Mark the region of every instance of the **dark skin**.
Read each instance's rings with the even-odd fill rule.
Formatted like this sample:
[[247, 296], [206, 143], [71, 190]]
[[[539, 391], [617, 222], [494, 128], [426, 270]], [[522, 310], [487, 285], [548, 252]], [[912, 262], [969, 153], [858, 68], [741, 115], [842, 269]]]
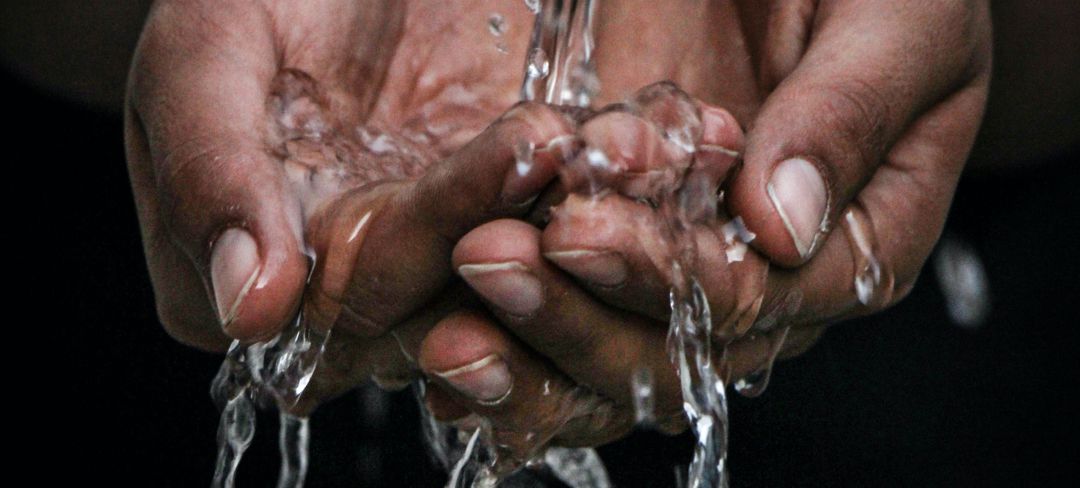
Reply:
[[[625, 144], [625, 160], [659, 168], [672, 162], [650, 148], [650, 117], [575, 119], [542, 104], [513, 106], [523, 52], [530, 21], [526, 10], [499, 7], [510, 27], [503, 38], [511, 52], [497, 51], [483, 23], [494, 7], [483, 2], [451, 3], [434, 16], [419, 7], [329, 1], [298, 7], [227, 2], [161, 2], [152, 10], [133, 65], [126, 115], [129, 164], [161, 319], [174, 338], [199, 347], [220, 350], [230, 337], [250, 342], [274, 336], [302, 303], [316, 326], [335, 328], [335, 340], [313, 392], [317, 400], [373, 375], [385, 382], [403, 381], [418, 366], [435, 380], [429, 403], [443, 419], [481, 412], [508, 433], [540, 419], [566, 444], [595, 444], [619, 437], [631, 426], [627, 377], [643, 363], [656, 371], [662, 417], [677, 419], [678, 388], [662, 347], [667, 314], [661, 303], [670, 280], [652, 258], [657, 252], [648, 239], [619, 238], [623, 225], [649, 209], [616, 194], [598, 213], [567, 199], [543, 230], [524, 221], [530, 200], [554, 182], [564, 151], [553, 142], [574, 134], [592, 145]], [[684, 89], [707, 123], [697, 144], [740, 152], [741, 170], [720, 172], [728, 214], [741, 216], [756, 235], [745, 274], [706, 258], [694, 271], [707, 285], [714, 313], [753, 323], [762, 311], [784, 310], [775, 320], [791, 328], [782, 355], [805, 351], [828, 322], [888, 306], [906, 294], [938, 236], [954, 187], [980, 122], [989, 79], [990, 35], [987, 2], [891, 3], [839, 2], [687, 2], [656, 2], [601, 12], [598, 43], [635, 49], [598, 51], [603, 103], [617, 101], [658, 80], [669, 79]], [[834, 226], [852, 207], [866, 215], [889, 284], [869, 307], [854, 300], [851, 240]], [[357, 125], [413, 148], [406, 159], [360, 151], [345, 159], [347, 170], [328, 179], [308, 178], [338, 164], [312, 149], [326, 133], [350, 147], [350, 129]], [[731, 378], [756, 370], [767, 360], [775, 337], [752, 333], [732, 345]], [[491, 377], [446, 375], [490, 355], [504, 361], [515, 385], [495, 403], [464, 392], [499, 393]], [[514, 179], [515, 147], [525, 141], [550, 150], [527, 178]], [[595, 398], [579, 399], [595, 409], [563, 427], [556, 418], [581, 385]], [[629, 269], [614, 286], [595, 273], [596, 252], [615, 257]], [[482, 298], [483, 307], [463, 309], [455, 272]], [[309, 287], [307, 248], [319, 255]], [[719, 248], [705, 240], [702, 255], [720, 256]], [[537, 300], [521, 300], [529, 286], [540, 290]], [[330, 128], [313, 136], [304, 120]], [[795, 184], [773, 181], [777, 173], [796, 176]], [[802, 297], [797, 307], [785, 306], [793, 289]], [[583, 232], [599, 224], [610, 226], [609, 232]], [[584, 330], [576, 317], [597, 317]], [[637, 127], [644, 137], [625, 137]]]

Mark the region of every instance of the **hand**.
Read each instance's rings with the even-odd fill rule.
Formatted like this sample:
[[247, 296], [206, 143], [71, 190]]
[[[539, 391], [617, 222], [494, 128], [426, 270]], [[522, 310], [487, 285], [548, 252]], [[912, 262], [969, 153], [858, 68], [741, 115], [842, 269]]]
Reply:
[[[523, 58], [530, 17], [524, 7], [507, 12], [509, 53], [499, 52], [485, 23], [490, 12], [481, 1], [425, 7], [329, 0], [315, 3], [203, 2], [159, 2], [150, 15], [131, 73], [126, 125], [129, 166], [160, 316], [167, 330], [181, 342], [221, 351], [230, 338], [248, 342], [270, 339], [295, 315], [303, 297], [305, 317], [313, 327], [336, 329], [313, 389], [325, 396], [376, 373], [397, 380], [411, 369], [401, 348], [420, 341], [426, 325], [442, 310], [435, 299], [448, 285], [451, 246], [467, 231], [486, 220], [524, 214], [527, 202], [554, 177], [562, 152], [548, 143], [572, 132], [571, 122], [552, 109], [534, 104], [518, 105], [499, 117], [517, 98], [519, 75], [502, 64]], [[537, 147], [536, 164], [522, 177], [515, 169], [515, 151], [524, 143]], [[451, 27], [467, 23], [477, 27], [459, 32]]]
[[[504, 219], [482, 225], [462, 238], [453, 252], [454, 266], [472, 289], [486, 301], [487, 311], [464, 311], [443, 319], [423, 341], [418, 362], [433, 381], [426, 401], [439, 419], [471, 423], [471, 411], [490, 420], [496, 445], [504, 447], [507, 455], [528, 459], [532, 450], [550, 441], [567, 445], [595, 445], [623, 436], [635, 423], [630, 378], [640, 367], [653, 373], [658, 427], [670, 432], [685, 428], [679, 384], [664, 345], [667, 333], [666, 283], [670, 283], [671, 246], [664, 243], [660, 212], [644, 201], [666, 198], [680, 182], [684, 189], [702, 183], [703, 215], [691, 231], [702, 251], [697, 267], [712, 269], [703, 285], [712, 290], [716, 336], [723, 344], [735, 340], [717, 360], [726, 379], [745, 377], [772, 360], [782, 343], [792, 351], [808, 345], [816, 331], [773, 331], [740, 338], [755, 320], [768, 267], [765, 259], [724, 235], [732, 220], [716, 207], [716, 194], [733, 168], [744, 137], [733, 117], [725, 111], [693, 100], [669, 83], [644, 88], [629, 104], [606, 108], [579, 128], [585, 149], [563, 172], [562, 185], [573, 193], [554, 210], [550, 223], [542, 230], [520, 220]], [[544, 252], [553, 243], [583, 239], [610, 247], [646, 251], [627, 262], [614, 252], [579, 249]], [[681, 129], [697, 148], [692, 156], [681, 143], [663, 137]], [[589, 151], [602, 149], [611, 165], [598, 171]], [[583, 285], [556, 266], [573, 269], [588, 278]], [[622, 302], [627, 295], [645, 298], [639, 303]]]
[[[701, 246], [702, 264], [693, 271], [706, 285], [714, 314], [735, 318], [741, 331], [754, 324], [749, 341], [758, 345], [748, 361], [732, 360], [732, 379], [765, 365], [790, 326], [783, 355], [795, 355], [811, 345], [824, 325], [849, 316], [874, 312], [895, 303], [908, 292], [939, 234], [958, 177], [980, 121], [989, 77], [989, 27], [986, 2], [911, 6], [893, 3], [871, 8], [856, 2], [785, 2], [770, 10], [748, 4], [724, 7], [718, 38], [741, 32], [743, 42], [727, 42], [717, 64], [731, 68], [718, 75], [740, 90], [732, 93], [672, 67], [669, 74], [699, 97], [731, 107], [736, 119], [749, 125], [741, 170], [724, 184], [727, 214], [741, 217], [756, 236], [751, 245], [776, 264], [758, 278], [736, 271], [746, 264], [726, 265], [728, 245], [715, 234]], [[453, 391], [453, 383], [435, 376], [451, 393], [436, 389], [432, 403], [450, 417], [481, 411], [511, 430], [537, 424], [537, 412], [564, 412], [557, 406], [584, 385], [614, 404], [616, 414], [589, 425], [561, 427], [556, 441], [598, 443], [626, 432], [630, 376], [638, 365], [663, 365], [661, 336], [638, 324], [641, 316], [660, 320], [666, 314], [665, 293], [669, 285], [664, 266], [658, 266], [650, 226], [610, 225], [634, 221], [645, 209], [625, 202], [589, 206], [570, 198], [554, 213], [554, 221], [541, 232], [506, 220], [488, 224], [463, 239], [454, 255], [462, 263], [519, 263], [540, 282], [540, 306], [523, 319], [496, 302], [514, 283], [471, 283], [487, 300], [495, 318], [534, 351], [532, 359], [486, 315], [465, 315], [436, 328], [425, 342], [421, 363], [432, 374], [492, 354], [509, 359], [514, 384], [533, 388], [498, 405], [483, 405]], [[652, 29], [608, 29], [601, 27], [599, 70], [604, 88], [633, 86], [605, 76], [605, 59], [625, 60], [627, 56], [604, 50], [603, 35], [629, 42], [637, 36], [649, 39]], [[658, 408], [676, 411], [677, 390], [666, 385], [659, 377]], [[520, 376], [558, 377], [562, 390], [546, 396], [536, 394], [536, 380]], [[662, 74], [665, 65], [646, 49], [634, 53]], [[457, 333], [483, 338], [462, 349]], [[595, 324], [622, 323], [621, 332]], [[760, 106], [748, 94], [765, 93]]]

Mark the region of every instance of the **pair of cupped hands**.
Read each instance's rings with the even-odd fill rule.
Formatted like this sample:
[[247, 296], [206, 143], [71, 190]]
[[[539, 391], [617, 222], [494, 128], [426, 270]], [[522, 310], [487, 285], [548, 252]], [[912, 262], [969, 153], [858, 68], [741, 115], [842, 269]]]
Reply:
[[[672, 261], [651, 200], [657, 175], [695, 175], [719, 201], [717, 217], [691, 226], [697, 254], [690, 271], [704, 286], [718, 330], [734, 331], [719, 363], [729, 381], [757, 372], [778, 352], [785, 357], [805, 351], [831, 321], [879, 310], [905, 296], [938, 237], [956, 184], [981, 119], [989, 77], [990, 37], [987, 2], [734, 1], [604, 2], [598, 13], [596, 62], [602, 89], [598, 111], [571, 110], [532, 102], [516, 103], [532, 16], [518, 1], [398, 2], [327, 0], [316, 2], [163, 1], [154, 5], [134, 59], [125, 116], [129, 167], [160, 317], [171, 336], [202, 349], [223, 350], [232, 338], [248, 343], [272, 338], [301, 311], [310, 326], [334, 331], [301, 407], [306, 409], [371, 377], [388, 388], [426, 377], [426, 402], [438, 419], [463, 422], [483, 416], [498, 433], [542, 434], [563, 445], [597, 445], [625, 435], [634, 425], [632, 375], [645, 367], [653, 373], [658, 427], [674, 432], [684, 428], [678, 380], [665, 346]], [[566, 176], [590, 149], [601, 150], [609, 162], [601, 195]], [[877, 261], [874, 301], [859, 302], [852, 282], [868, 250]], [[755, 236], [745, 254], [735, 252], [728, 222], [737, 215]], [[690, 114], [689, 147], [673, 136], [675, 114]], [[506, 29], [489, 31], [489, 18], [497, 11]], [[844, 219], [856, 219], [856, 233], [837, 227]]]

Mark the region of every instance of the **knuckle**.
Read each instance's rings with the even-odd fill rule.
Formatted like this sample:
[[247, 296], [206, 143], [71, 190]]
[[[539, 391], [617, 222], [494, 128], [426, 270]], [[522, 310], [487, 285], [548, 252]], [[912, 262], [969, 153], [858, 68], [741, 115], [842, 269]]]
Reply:
[[833, 140], [842, 145], [841, 149], [860, 155], [863, 161], [875, 162], [883, 156], [891, 110], [886, 98], [873, 82], [856, 78], [829, 85], [823, 89], [822, 115], [825, 119], [822, 126], [837, 132], [838, 137]]

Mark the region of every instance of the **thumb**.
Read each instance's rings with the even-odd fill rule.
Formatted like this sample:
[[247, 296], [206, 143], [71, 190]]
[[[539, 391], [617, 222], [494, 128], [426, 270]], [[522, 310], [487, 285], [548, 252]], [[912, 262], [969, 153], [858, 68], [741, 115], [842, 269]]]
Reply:
[[573, 125], [564, 115], [545, 105], [530, 103], [515, 106], [460, 150], [429, 168], [420, 180], [383, 185], [373, 191], [365, 189], [356, 190], [331, 204], [309, 224], [307, 242], [311, 243], [319, 259], [311, 279], [311, 300], [304, 312], [317, 328], [340, 327], [362, 337], [380, 336], [427, 304], [453, 276], [449, 261], [454, 244], [470, 229], [496, 218], [525, 215], [535, 197], [555, 178], [564, 152], [572, 150]]
[[889, 2], [869, 10], [855, 2], [837, 2], [821, 8], [816, 18], [808, 15], [807, 22], [816, 22], [806, 54], [766, 100], [748, 132], [744, 166], [731, 184], [727, 204], [732, 214], [742, 216], [748, 227], [758, 235], [753, 245], [775, 262], [787, 266], [799, 265], [812, 257], [840, 212], [872, 177], [896, 140], [901, 137], [915, 117], [940, 100], [966, 78], [973, 77], [971, 46], [960, 24], [971, 21], [965, 6], [939, 7], [935, 13]]
[[[223, 33], [212, 29], [212, 22], [192, 22], [191, 12], [172, 4], [163, 4], [152, 13], [140, 42], [131, 72], [127, 117], [128, 160], [160, 317], [169, 332], [184, 341], [210, 348], [220, 345], [224, 334], [246, 342], [271, 338], [293, 316], [309, 266], [300, 246], [300, 212], [279, 162], [267, 154], [261, 128], [265, 126], [266, 100], [277, 68], [272, 40], [257, 34], [265, 30], [258, 17], [232, 4], [219, 13], [237, 21], [235, 32]], [[216, 44], [204, 42], [208, 37], [221, 40]]]

